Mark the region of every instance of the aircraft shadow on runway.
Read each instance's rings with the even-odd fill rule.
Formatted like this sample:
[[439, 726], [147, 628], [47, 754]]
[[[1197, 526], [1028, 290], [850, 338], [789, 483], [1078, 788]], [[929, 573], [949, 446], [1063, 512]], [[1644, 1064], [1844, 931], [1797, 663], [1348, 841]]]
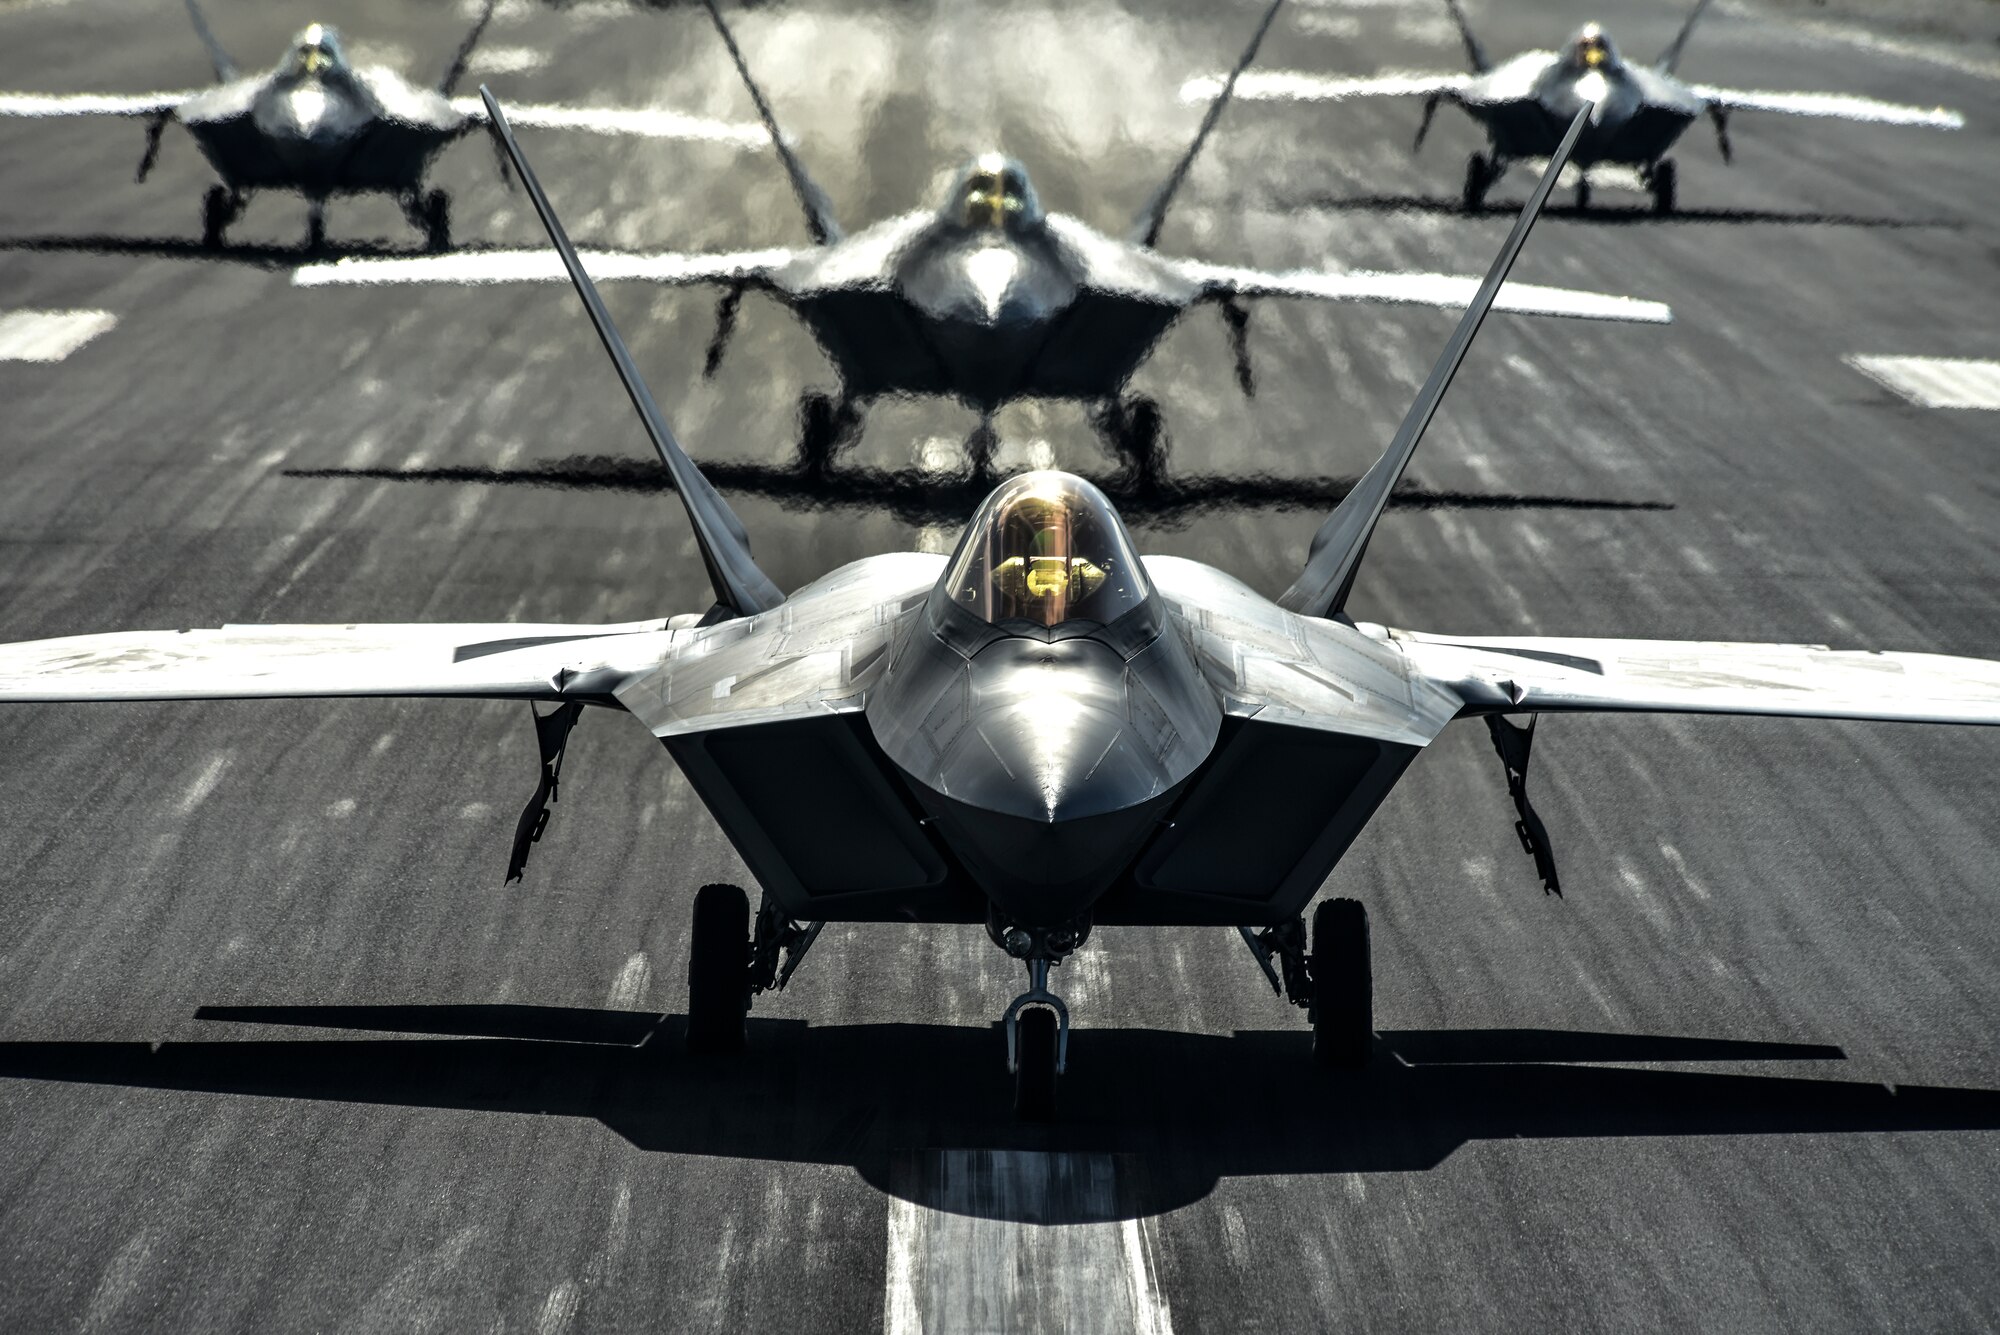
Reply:
[[[1541, 217], [1613, 225], [1648, 224], [1762, 224], [1890, 229], [1933, 228], [1962, 231], [1963, 220], [1939, 218], [1902, 218], [1844, 213], [1734, 208], [1679, 208], [1668, 214], [1657, 213], [1649, 202], [1608, 205], [1596, 202], [1586, 208], [1552, 202], [1543, 209]], [[1469, 213], [1458, 198], [1415, 195], [1349, 195], [1315, 194], [1279, 203], [1284, 211], [1328, 210], [1385, 213], [1419, 213], [1512, 219], [1519, 214], [1520, 204], [1491, 200]]]
[[[328, 262], [348, 258], [416, 258], [429, 254], [421, 246], [392, 245], [382, 241], [330, 242], [315, 249], [302, 238], [293, 244], [230, 242], [210, 248], [196, 236], [142, 237], [105, 234], [80, 235], [49, 235], [0, 238], [0, 252], [8, 251], [172, 259], [237, 264], [271, 271], [288, 270], [310, 263]], [[453, 249], [474, 251], [499, 247], [472, 244]]]
[[1034, 1222], [1082, 1222], [1158, 1214], [1202, 1199], [1225, 1177], [1429, 1170], [1473, 1140], [1770, 1135], [2000, 1129], [2000, 1090], [1912, 1086], [1806, 1077], [1637, 1068], [1637, 1063], [1842, 1061], [1840, 1048], [1814, 1044], [1524, 1029], [1383, 1032], [1370, 1070], [1343, 1076], [1314, 1069], [1305, 1028], [1211, 1036], [1144, 1029], [1077, 1029], [1055, 1125], [1015, 1123], [996, 1029], [916, 1023], [815, 1026], [799, 1020], [753, 1020], [747, 1055], [707, 1061], [684, 1052], [679, 1015], [520, 1006], [210, 1006], [197, 1019], [439, 1037], [169, 1042], [0, 1042], [0, 1078], [419, 1108], [515, 1112], [595, 1119], [642, 1150], [792, 1163], [846, 1164], [884, 1192], [910, 1189], [909, 1156], [940, 1148], [1116, 1156], [1118, 1189], [1075, 1216]]
[[[814, 510], [856, 506], [880, 509], [909, 524], [962, 523], [998, 481], [997, 476], [918, 469], [826, 468], [708, 460], [701, 471], [722, 491], [766, 498], [792, 510]], [[1206, 512], [1237, 508], [1324, 511], [1336, 506], [1358, 480], [1353, 478], [1141, 474], [1129, 468], [1089, 479], [1108, 494], [1128, 522], [1170, 527]], [[653, 492], [671, 491], [670, 479], [656, 461], [607, 455], [576, 455], [509, 468], [473, 465], [396, 468], [297, 468], [282, 470], [286, 478], [347, 479]], [[1397, 508], [1508, 509], [1538, 508], [1631, 511], [1671, 511], [1670, 502], [1535, 494], [1445, 491], [1404, 484], [1391, 501]]]

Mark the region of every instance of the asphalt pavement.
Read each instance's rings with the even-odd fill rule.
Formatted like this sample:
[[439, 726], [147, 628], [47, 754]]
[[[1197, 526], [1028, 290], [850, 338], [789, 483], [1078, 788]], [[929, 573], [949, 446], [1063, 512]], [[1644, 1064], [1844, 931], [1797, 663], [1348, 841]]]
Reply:
[[[693, 890], [748, 874], [658, 744], [628, 718], [592, 715], [573, 739], [552, 821], [521, 885], [501, 878], [537, 760], [526, 708], [497, 702], [305, 702], [10, 707], [0, 715], [0, 1320], [5, 1330], [637, 1330], [1976, 1329], [2000, 1322], [2000, 732], [1957, 728], [1698, 718], [1562, 717], [1542, 728], [1531, 782], [1561, 863], [1565, 898], [1541, 893], [1483, 729], [1460, 724], [1422, 756], [1324, 889], [1370, 905], [1381, 1051], [1363, 1077], [1316, 1075], [1303, 1016], [1275, 997], [1233, 932], [1107, 928], [1054, 977], [1077, 1021], [1057, 1125], [1016, 1126], [996, 1020], [1024, 980], [973, 927], [830, 927], [785, 993], [760, 999], [740, 1063], [699, 1064], [678, 1047]], [[1928, 26], [1744, 0], [1718, 6], [1682, 61], [1691, 80], [1955, 106], [1957, 133], [1739, 114], [1730, 167], [1700, 125], [1679, 149], [1681, 217], [1608, 187], [1583, 214], [1562, 194], [1527, 245], [1517, 277], [1670, 301], [1665, 329], [1495, 316], [1473, 349], [1355, 588], [1356, 615], [1429, 631], [1769, 640], [2000, 656], [2000, 412], [1925, 407], [1857, 370], [1851, 356], [2000, 358], [2000, 18], [1946, 4]], [[245, 622], [626, 621], [705, 607], [702, 566], [614, 376], [566, 288], [296, 289], [304, 207], [260, 196], [220, 257], [197, 247], [205, 164], [177, 129], [143, 186], [137, 121], [0, 121], [0, 322], [12, 311], [105, 313], [61, 360], [0, 360], [0, 639]], [[742, 44], [843, 219], [860, 223], [929, 201], [965, 154], [996, 145], [1024, 159], [1047, 207], [1121, 229], [1198, 123], [1179, 86], [1232, 60], [1262, 4], [1001, 5], [935, 0], [891, 7], [762, 5], [740, 16]], [[1255, 395], [1241, 393], [1221, 318], [1198, 310], [1169, 333], [1131, 388], [1158, 401], [1171, 443], [1164, 489], [1124, 498], [1142, 550], [1207, 559], [1272, 595], [1289, 583], [1321, 514], [1385, 444], [1452, 322], [1447, 312], [1263, 302], [1249, 321]], [[834, 387], [827, 361], [781, 307], [750, 297], [718, 373], [702, 376], [715, 296], [631, 285], [607, 298], [680, 434], [730, 489], [766, 569], [786, 588], [864, 554], [948, 546], [978, 490], [960, 477], [972, 413], [936, 400], [877, 404], [833, 483], [795, 471], [799, 395]], [[1417, 157], [1412, 104], [1236, 106], [1166, 225], [1161, 248], [1229, 264], [1482, 271], [1532, 180], [1512, 174], [1477, 218], [1455, 207], [1474, 128], [1445, 108]], [[579, 243], [654, 251], [802, 245], [805, 229], [768, 151], [537, 130], [522, 140]], [[754, 115], [701, 11], [503, 4], [474, 72], [507, 99]], [[0, 90], [111, 93], [198, 86], [208, 67], [178, 5], [0, 0]], [[1260, 65], [1330, 74], [1457, 67], [1441, 5], [1329, 0], [1281, 16]], [[253, 66], [310, 17], [340, 24], [356, 54], [429, 75], [470, 21], [462, 7], [337, 0], [313, 12], [213, 0], [218, 37]], [[1678, 5], [1489, 0], [1471, 11], [1495, 53], [1552, 44], [1593, 16], [1640, 57], [1672, 38]], [[537, 245], [533, 214], [474, 139], [440, 164], [463, 244]], [[1022, 403], [999, 415], [1000, 464], [1116, 473], [1079, 407]], [[329, 210], [336, 251], [417, 250], [393, 204], [359, 200]]]

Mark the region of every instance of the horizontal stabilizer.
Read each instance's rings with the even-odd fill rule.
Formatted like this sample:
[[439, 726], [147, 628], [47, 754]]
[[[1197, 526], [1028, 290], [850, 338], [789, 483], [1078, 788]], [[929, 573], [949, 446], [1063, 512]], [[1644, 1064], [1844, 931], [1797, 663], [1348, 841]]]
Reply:
[[1932, 654], [1837, 650], [1811, 645], [1541, 637], [1454, 637], [1362, 627], [1398, 647], [1425, 677], [1461, 696], [1466, 714], [1572, 712], [1675, 712], [2000, 725], [2000, 661]]
[[615, 687], [658, 664], [675, 634], [656, 621], [623, 624], [585, 625], [503, 623], [375, 625], [239, 625], [210, 629], [99, 634], [0, 645], [0, 702], [132, 701], [203, 699], [343, 697], [445, 697], [556, 700], [581, 698], [610, 705]]
[[[568, 274], [560, 256], [549, 250], [527, 251], [461, 251], [437, 255], [374, 259], [355, 258], [303, 265], [293, 271], [293, 283], [299, 286], [430, 284], [493, 284], [523, 282], [568, 282]], [[710, 283], [753, 287], [797, 254], [783, 249], [710, 255], [636, 254], [613, 252], [581, 252], [578, 256], [595, 282], [644, 281], [670, 285]]]

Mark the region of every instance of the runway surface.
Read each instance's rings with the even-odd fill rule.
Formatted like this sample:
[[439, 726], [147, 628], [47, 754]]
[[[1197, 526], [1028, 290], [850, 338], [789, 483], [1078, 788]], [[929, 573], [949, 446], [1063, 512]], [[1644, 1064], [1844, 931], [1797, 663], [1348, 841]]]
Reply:
[[[1105, 930], [1055, 977], [1078, 1022], [1057, 1126], [1014, 1125], [996, 1019], [1023, 980], [975, 928], [830, 928], [787, 992], [760, 1000], [740, 1065], [698, 1065], [678, 1045], [692, 892], [745, 871], [658, 745], [627, 718], [591, 717], [573, 740], [551, 825], [521, 885], [500, 878], [536, 760], [525, 708], [498, 703], [310, 702], [11, 708], [0, 729], [0, 1327], [12, 1330], [632, 1330], [1971, 1329], [2000, 1318], [2000, 732], [1887, 725], [1575, 716], [1543, 727], [1533, 780], [1568, 897], [1540, 893], [1483, 730], [1452, 728], [1417, 764], [1325, 888], [1371, 907], [1381, 1053], [1363, 1078], [1315, 1075], [1302, 1015], [1275, 998], [1231, 932]], [[1386, 518], [1354, 597], [1359, 616], [1439, 632], [1742, 638], [2000, 656], [2000, 414], [1912, 402], [1848, 357], [2000, 357], [2000, 56], [1978, 10], [1943, 32], [1736, 0], [1697, 33], [1681, 68], [1700, 82], [1943, 103], [1966, 114], [1956, 134], [1740, 114], [1728, 169], [1699, 125], [1680, 149], [1682, 218], [1607, 188], [1581, 217], [1559, 196], [1516, 276], [1672, 301], [1671, 328], [1490, 320], [1411, 474], [1433, 501]], [[225, 259], [197, 258], [204, 164], [178, 130], [142, 187], [138, 123], [0, 122], [0, 311], [107, 313], [8, 335], [61, 360], [0, 360], [0, 632], [7, 638], [254, 621], [627, 621], [706, 605], [700, 563], [673, 498], [646, 488], [646, 443], [567, 290], [296, 290], [303, 207], [257, 198]], [[994, 6], [943, 0], [886, 9], [775, 5], [742, 15], [741, 39], [844, 219], [860, 223], [929, 200], [962, 154], [996, 143], [1026, 160], [1046, 204], [1115, 230], [1139, 208], [1199, 120], [1177, 89], [1233, 59], [1260, 6]], [[1262, 303], [1249, 326], [1257, 394], [1239, 393], [1221, 319], [1199, 311], [1170, 333], [1133, 388], [1160, 401], [1187, 504], [1131, 509], [1143, 550], [1210, 559], [1271, 594], [1290, 581], [1321, 512], [1383, 446], [1452, 322], [1447, 313]], [[761, 562], [787, 588], [859, 555], [952, 541], [969, 412], [936, 401], [880, 405], [831, 495], [794, 482], [797, 397], [832, 372], [783, 310], [752, 298], [718, 375], [701, 378], [714, 297], [623, 286], [608, 299], [689, 448], [730, 477]], [[1531, 180], [1512, 175], [1482, 218], [1454, 211], [1472, 127], [1446, 109], [1413, 159], [1414, 105], [1235, 107], [1163, 232], [1162, 248], [1227, 263], [1481, 271]], [[798, 245], [804, 231], [769, 153], [537, 131], [524, 142], [580, 243], [652, 250]], [[486, 73], [504, 98], [753, 114], [700, 12], [507, 4], [489, 35]], [[176, 5], [0, 2], [0, 88], [111, 93], [197, 85], [208, 68]], [[1261, 66], [1342, 74], [1458, 65], [1440, 6], [1359, 0], [1296, 6], [1273, 29]], [[440, 68], [468, 19], [458, 9], [340, 0], [315, 13], [215, 0], [212, 23], [245, 64], [262, 64], [310, 16], [410, 72]], [[1679, 5], [1527, 0], [1472, 9], [1495, 52], [1550, 45], [1593, 16], [1641, 58], [1672, 37]], [[461, 241], [536, 245], [535, 220], [475, 140], [443, 159]], [[1025, 404], [1000, 415], [1001, 463], [1113, 471], [1079, 409]], [[335, 205], [336, 247], [416, 248], [392, 204]]]

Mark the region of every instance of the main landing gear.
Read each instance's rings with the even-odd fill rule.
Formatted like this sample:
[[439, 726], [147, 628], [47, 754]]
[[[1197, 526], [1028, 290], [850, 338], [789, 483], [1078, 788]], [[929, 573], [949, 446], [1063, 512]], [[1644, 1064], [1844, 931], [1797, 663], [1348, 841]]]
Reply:
[[738, 1053], [745, 1045], [747, 1015], [755, 995], [768, 990], [782, 990], [822, 930], [823, 923], [798, 924], [767, 898], [759, 911], [753, 933], [747, 896], [741, 888], [726, 883], [701, 886], [694, 903], [688, 974], [687, 1046], [692, 1052], [713, 1055]]
[[1675, 163], [1670, 159], [1664, 159], [1641, 168], [1641, 178], [1652, 198], [1654, 213], [1662, 215], [1674, 213], [1676, 206], [1677, 171]]
[[1141, 396], [1129, 399], [1107, 398], [1090, 409], [1090, 422], [1131, 475], [1132, 482], [1143, 486], [1157, 481], [1162, 471], [1167, 450], [1160, 408], [1152, 398]]
[[217, 184], [210, 187], [204, 195], [202, 245], [209, 250], [219, 249], [223, 244], [226, 230], [242, 213], [247, 203], [246, 196], [224, 185]]
[[1313, 1053], [1316, 1064], [1328, 1069], [1353, 1070], [1367, 1066], [1373, 1046], [1372, 971], [1366, 907], [1356, 900], [1342, 898], [1323, 901], [1315, 911], [1309, 949], [1303, 919], [1258, 932], [1246, 927], [1238, 929], [1275, 990], [1307, 1011], [1313, 1030]]
[[1487, 194], [1505, 172], [1506, 164], [1496, 156], [1489, 158], [1486, 154], [1475, 152], [1469, 157], [1461, 201], [1464, 212], [1475, 213], [1483, 210]]
[[1056, 1112], [1057, 1078], [1066, 1068], [1070, 1023], [1067, 1007], [1048, 987], [1048, 973], [1089, 937], [1088, 921], [1047, 928], [1032, 928], [1007, 923], [996, 916], [989, 919], [988, 936], [1009, 955], [1026, 963], [1030, 987], [1009, 1005], [1003, 1015], [1009, 1069], [1014, 1078], [1014, 1110], [1020, 1120], [1042, 1122], [1052, 1120]]
[[801, 466], [809, 472], [822, 472], [831, 465], [838, 452], [858, 439], [863, 422], [860, 407], [844, 395], [837, 398], [817, 391], [809, 391], [801, 397], [798, 411], [800, 428], [799, 451]]
[[437, 189], [422, 195], [414, 191], [398, 198], [407, 222], [425, 234], [426, 249], [433, 253], [440, 253], [450, 249], [449, 197], [443, 190]]

